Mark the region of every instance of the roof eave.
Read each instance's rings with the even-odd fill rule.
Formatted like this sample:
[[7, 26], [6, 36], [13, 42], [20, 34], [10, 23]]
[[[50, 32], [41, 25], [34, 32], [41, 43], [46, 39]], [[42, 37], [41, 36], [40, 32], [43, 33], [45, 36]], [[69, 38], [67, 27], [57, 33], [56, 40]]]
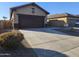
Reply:
[[44, 9], [37, 4], [33, 2], [28, 4], [23, 5], [10, 8], [11, 10], [15, 10], [22, 7], [30, 5], [34, 5], [38, 7], [43, 10], [46, 14], [49, 14], [49, 12]]

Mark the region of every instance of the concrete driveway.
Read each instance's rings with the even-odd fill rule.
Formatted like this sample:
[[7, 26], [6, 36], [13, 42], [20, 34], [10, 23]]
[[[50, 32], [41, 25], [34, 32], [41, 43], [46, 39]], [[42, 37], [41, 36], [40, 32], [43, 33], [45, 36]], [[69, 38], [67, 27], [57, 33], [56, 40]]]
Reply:
[[69, 56], [74, 57], [78, 56], [79, 58], [79, 51], [78, 53], [79, 49], [79, 37], [75, 36], [70, 36], [64, 33], [57, 31], [52, 28], [35, 28], [37, 29], [32, 29], [18, 30], [21, 31], [24, 35], [25, 39], [30, 45], [33, 49], [34, 51], [37, 55], [37, 56], [50, 57], [64, 57]]

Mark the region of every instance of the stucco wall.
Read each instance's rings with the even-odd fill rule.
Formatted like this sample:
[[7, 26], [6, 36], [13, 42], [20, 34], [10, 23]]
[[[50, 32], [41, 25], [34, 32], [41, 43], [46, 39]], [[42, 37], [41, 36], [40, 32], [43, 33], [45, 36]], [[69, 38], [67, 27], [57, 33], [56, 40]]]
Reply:
[[56, 18], [48, 19], [49, 21], [52, 20], [56, 20], [65, 21], [63, 22], [67, 23], [67, 17], [62, 17], [64, 18]]
[[67, 17], [62, 17], [60, 18], [54, 18], [48, 19], [48, 22], [50, 26], [69, 26], [67, 24], [68, 22]]
[[12, 14], [11, 20], [14, 20], [15, 18], [15, 10]]
[[12, 16], [11, 20], [14, 20], [14, 23], [18, 23], [18, 15], [17, 15], [15, 10], [12, 14]]
[[[34, 15], [45, 16], [46, 16], [46, 13], [40, 9], [36, 6], [26, 6], [28, 7], [23, 7], [16, 10], [16, 14], [25, 14]], [[32, 8], [35, 8], [35, 13], [33, 14], [32, 12]]]

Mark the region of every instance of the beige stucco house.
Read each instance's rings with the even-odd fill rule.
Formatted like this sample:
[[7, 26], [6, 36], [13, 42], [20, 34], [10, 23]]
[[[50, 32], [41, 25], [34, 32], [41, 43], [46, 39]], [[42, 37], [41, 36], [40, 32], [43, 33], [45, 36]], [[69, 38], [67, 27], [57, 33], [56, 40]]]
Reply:
[[45, 26], [47, 19], [47, 15], [50, 13], [46, 11], [46, 10], [39, 6], [35, 3], [30, 3], [28, 4], [23, 5], [19, 6], [13, 7], [9, 10], [11, 10], [10, 15], [10, 20], [13, 20], [13, 25], [14, 27], [23, 28], [33, 28], [40, 27], [44, 27], [44, 24]]
[[47, 19], [48, 18], [48, 20], [47, 20], [49, 25], [52, 26], [57, 26], [55, 27], [59, 26], [57, 27], [61, 26], [59, 27], [69, 26], [70, 27], [79, 26], [79, 16], [70, 14], [68, 13], [63, 13], [65, 14], [60, 14], [48, 15]]

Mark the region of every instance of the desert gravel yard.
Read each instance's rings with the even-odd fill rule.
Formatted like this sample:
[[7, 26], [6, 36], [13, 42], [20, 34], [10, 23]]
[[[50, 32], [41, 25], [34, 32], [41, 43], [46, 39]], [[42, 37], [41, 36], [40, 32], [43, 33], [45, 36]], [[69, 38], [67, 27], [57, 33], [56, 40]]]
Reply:
[[24, 35], [25, 39], [30, 45], [32, 47], [34, 51], [37, 55], [37, 56], [48, 57], [68, 57], [66, 56], [70, 57], [74, 57], [78, 56], [79, 58], [79, 51], [78, 53], [79, 49], [79, 37], [77, 36], [72, 36], [65, 34], [65, 33], [54, 30], [51, 28], [39, 28], [35, 29], [30, 29], [18, 30], [21, 31]]

